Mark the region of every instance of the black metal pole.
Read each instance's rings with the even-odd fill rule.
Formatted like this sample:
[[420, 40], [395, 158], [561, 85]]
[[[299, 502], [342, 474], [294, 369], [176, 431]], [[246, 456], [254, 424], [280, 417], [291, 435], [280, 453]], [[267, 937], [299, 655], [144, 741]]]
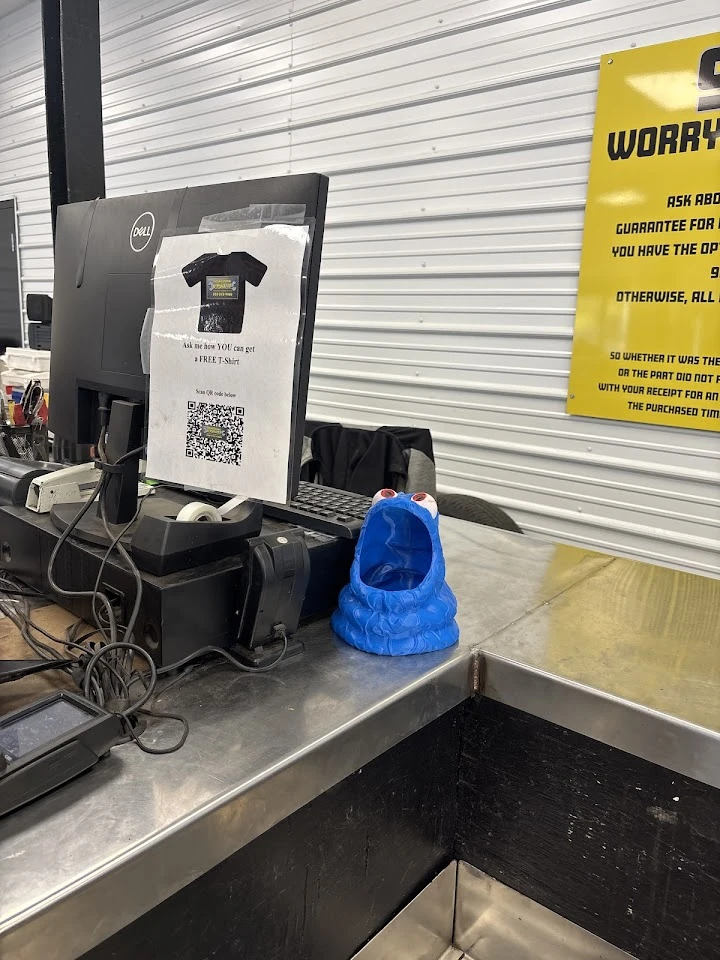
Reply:
[[99, 13], [99, 0], [42, 0], [42, 17], [50, 194], [53, 231], [54, 235], [57, 207], [65, 203], [105, 196], [105, 181], [102, 117]]

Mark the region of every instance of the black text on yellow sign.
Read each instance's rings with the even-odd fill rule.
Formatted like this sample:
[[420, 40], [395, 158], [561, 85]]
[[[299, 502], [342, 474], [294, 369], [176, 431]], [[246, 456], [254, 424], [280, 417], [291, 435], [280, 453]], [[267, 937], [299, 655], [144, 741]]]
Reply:
[[720, 431], [720, 33], [603, 56], [601, 63], [567, 409], [572, 414]]

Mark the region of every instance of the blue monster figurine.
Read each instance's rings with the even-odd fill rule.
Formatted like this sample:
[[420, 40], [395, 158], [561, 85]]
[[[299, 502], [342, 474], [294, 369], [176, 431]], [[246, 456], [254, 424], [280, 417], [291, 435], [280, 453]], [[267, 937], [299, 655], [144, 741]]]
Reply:
[[342, 591], [331, 624], [336, 633], [349, 644], [367, 652], [395, 656], [427, 652], [447, 648], [458, 640], [459, 630], [454, 618], [457, 608], [455, 596], [445, 582], [445, 563], [439, 535], [438, 512], [434, 498], [426, 493], [398, 494], [392, 490], [381, 490], [374, 498], [360, 534], [350, 575], [350, 582]]

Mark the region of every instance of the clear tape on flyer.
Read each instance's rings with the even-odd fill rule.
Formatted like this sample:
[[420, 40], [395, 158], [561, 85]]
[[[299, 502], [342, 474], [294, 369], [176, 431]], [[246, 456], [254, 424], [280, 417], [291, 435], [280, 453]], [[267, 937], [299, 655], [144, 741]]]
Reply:
[[[203, 218], [198, 230], [177, 230], [165, 232], [162, 237], [207, 236], [212, 248], [181, 268], [188, 287], [198, 283], [191, 270], [205, 257], [229, 256], [230, 247], [226, 251], [222, 238], [240, 231], [270, 231], [290, 235], [282, 230], [283, 226], [307, 226], [303, 251], [299, 301], [300, 307], [293, 336], [288, 335], [281, 338], [286, 345], [294, 340], [292, 399], [289, 415], [290, 419], [288, 453], [285, 475], [285, 495], [276, 497], [264, 496], [265, 499], [285, 499], [289, 493], [293, 452], [293, 442], [298, 417], [304, 417], [304, 411], [299, 411], [297, 402], [300, 384], [300, 359], [305, 331], [310, 256], [315, 220], [305, 217], [305, 206], [297, 204], [254, 204], [240, 210], [228, 211]], [[158, 256], [153, 272], [153, 306], [146, 314], [141, 333], [140, 348], [143, 372], [150, 373], [150, 350], [157, 327], [155, 309], [156, 273]], [[177, 476], [165, 474], [154, 477], [194, 490], [207, 490], [231, 494], [246, 493], [252, 497], [258, 494], [233, 487], [199, 482], [196, 477], [192, 482], [183, 481]], [[184, 334], [179, 337], [168, 329], [169, 312], [165, 310], [165, 333], [171, 340], [186, 339], [202, 339], [203, 335], [227, 332], [221, 329], [197, 327], [200, 333], [198, 338]], [[248, 282], [257, 288], [261, 281], [265, 265], [259, 262], [258, 279], [252, 276], [253, 260], [258, 263], [251, 253], [241, 255], [247, 258], [250, 271]], [[278, 375], [276, 369], [266, 369], [268, 387]], [[147, 400], [149, 411], [152, 386], [149, 382]], [[203, 276], [203, 289], [207, 286], [207, 278]], [[247, 445], [248, 436], [246, 432], [242, 442]], [[202, 264], [198, 264], [199, 274], [202, 274]], [[201, 306], [201, 325], [204, 302]], [[223, 279], [210, 276], [210, 280]], [[262, 409], [263, 403], [257, 405]]]
[[252, 204], [247, 207], [203, 217], [199, 227], [201, 233], [225, 230], [235, 230], [250, 227], [261, 227], [272, 224], [278, 224], [301, 225], [306, 224], [306, 204]]

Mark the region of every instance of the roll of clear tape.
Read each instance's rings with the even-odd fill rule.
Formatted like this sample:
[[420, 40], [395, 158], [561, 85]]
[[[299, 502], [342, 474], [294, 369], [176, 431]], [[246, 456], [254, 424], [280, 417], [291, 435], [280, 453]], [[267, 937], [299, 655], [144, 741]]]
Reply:
[[199, 502], [193, 502], [183, 506], [177, 515], [176, 519], [181, 522], [195, 522], [199, 521], [214, 522], [221, 522], [222, 518], [218, 510], [212, 505]]

